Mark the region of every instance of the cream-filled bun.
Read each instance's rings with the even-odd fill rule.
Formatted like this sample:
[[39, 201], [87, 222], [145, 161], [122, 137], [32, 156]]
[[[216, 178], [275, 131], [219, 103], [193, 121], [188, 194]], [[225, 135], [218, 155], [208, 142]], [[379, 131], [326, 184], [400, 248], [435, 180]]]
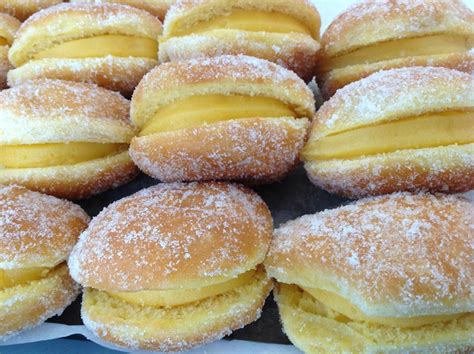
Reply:
[[0, 3], [0, 12], [9, 14], [15, 17], [21, 21], [23, 21], [33, 14], [45, 8], [61, 3], [64, 0], [2, 0]]
[[9, 47], [12, 43], [16, 32], [21, 24], [17, 19], [7, 14], [0, 13], [0, 90], [5, 89], [7, 82], [7, 73], [12, 67], [8, 59], [8, 53]]
[[468, 74], [440, 67], [412, 67], [378, 72], [338, 90], [335, 95], [320, 108], [316, 115], [310, 138], [302, 151], [302, 155], [308, 175], [314, 184], [330, 192], [353, 198], [370, 195], [386, 194], [399, 191], [465, 192], [474, 188], [474, 77]]
[[331, 23], [321, 39], [321, 49], [317, 54], [316, 76], [325, 97], [330, 97], [335, 91], [351, 82], [356, 81], [377, 71], [412, 66], [441, 66], [470, 73], [474, 71], [474, 12], [459, 0], [364, 0], [353, 5], [343, 12]]
[[158, 37], [161, 32], [161, 23], [156, 17], [143, 10], [121, 4], [59, 4], [31, 16], [20, 28], [9, 53], [9, 60], [16, 68], [8, 73], [8, 85], [15, 86], [31, 79], [47, 78], [94, 83], [105, 88], [122, 92], [125, 95], [130, 95], [144, 74], [157, 64]]
[[20, 184], [30, 189], [65, 198], [85, 198], [129, 181], [138, 173], [128, 154], [128, 144], [136, 131], [129, 121], [129, 102], [119, 94], [90, 84], [44, 79], [27, 83], [0, 92], [0, 184]]
[[275, 293], [284, 330], [292, 342], [306, 353], [470, 353], [474, 348], [474, 318], [473, 267], [474, 205], [467, 200], [457, 196], [442, 195], [397, 193], [390, 195], [368, 198], [339, 208], [301, 217], [285, 224], [276, 230], [265, 265], [268, 274], [279, 281]]
[[299, 151], [304, 143], [314, 111], [314, 99], [311, 91], [297, 75], [273, 63], [260, 59], [243, 56], [222, 56], [214, 58], [165, 63], [152, 70], [140, 83], [133, 95], [131, 109], [131, 119], [140, 129], [138, 136], [132, 139], [130, 151], [133, 160], [142, 171], [165, 182], [201, 180], [241, 180], [255, 182], [266, 182], [280, 179], [299, 162]]
[[100, 4], [115, 3], [127, 5], [135, 7], [147, 11], [161, 20], [159, 21], [163, 21], [167, 12], [173, 3], [174, 4], [177, 0], [71, 0], [68, 2], [75, 3], [89, 3]]
[[253, 191], [237, 185], [220, 183], [199, 183], [177, 184], [160, 184], [113, 203], [92, 220], [89, 228], [82, 234], [69, 259], [69, 264], [72, 277], [85, 287], [81, 311], [84, 324], [93, 332], [103, 339], [125, 348], [167, 351], [180, 351], [219, 339], [257, 319], [272, 285], [261, 265], [266, 255], [273, 232], [271, 215], [266, 205]]
[[49, 318], [60, 313], [75, 299], [79, 292], [79, 286], [70, 278], [66, 260], [80, 234], [87, 226], [90, 218], [80, 207], [70, 202], [28, 190], [20, 186], [0, 186], [0, 341], [26, 329], [40, 324]]
[[212, 57], [225, 54], [230, 55], [236, 55], [243, 54], [269, 60], [285, 67], [295, 72], [305, 80], [310, 80], [314, 76], [316, 53], [319, 48], [320, 17], [318, 11], [309, 0], [196, 0], [181, 0], [172, 6], [165, 19], [163, 35], [160, 39], [160, 50], [159, 57], [161, 62], [182, 60], [194, 58]]

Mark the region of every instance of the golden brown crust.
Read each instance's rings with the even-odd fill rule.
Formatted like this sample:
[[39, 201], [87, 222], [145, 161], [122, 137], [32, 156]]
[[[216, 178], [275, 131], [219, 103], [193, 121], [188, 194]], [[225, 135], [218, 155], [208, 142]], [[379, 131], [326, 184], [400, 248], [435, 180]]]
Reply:
[[473, 278], [471, 241], [474, 222], [474, 205], [467, 200], [457, 196], [400, 193], [384, 196], [364, 199], [352, 204], [312, 215], [308, 215], [287, 223], [277, 229], [265, 265], [269, 275], [284, 283], [297, 284], [303, 287], [318, 288], [334, 292], [353, 303], [369, 316], [404, 317], [472, 312], [474, 295], [472, 287]]
[[127, 151], [120, 154], [103, 158], [72, 165], [55, 166], [42, 168], [4, 169], [0, 169], [0, 184], [19, 184], [33, 190], [63, 198], [74, 199], [83, 199], [121, 185], [130, 181], [138, 175], [138, 170], [131, 160]]
[[0, 46], [0, 90], [7, 88], [7, 74], [8, 72], [12, 67], [8, 60], [8, 46]]
[[271, 12], [277, 12], [289, 15], [295, 18], [307, 26], [315, 39], [319, 39], [320, 21], [320, 17], [318, 12], [310, 0], [294, 0], [290, 1], [284, 0], [263, 0], [258, 2], [251, 0], [237, 0], [230, 3], [225, 0], [181, 0], [172, 7], [167, 15], [164, 31], [164, 37], [168, 38], [177, 30], [191, 29], [199, 21], [206, 20], [210, 17], [216, 17], [228, 13], [233, 9], [238, 9], [253, 10]]
[[354, 65], [339, 69], [336, 69], [324, 74], [317, 75], [317, 80], [321, 88], [322, 95], [328, 100], [337, 90], [352, 82], [354, 82], [369, 76], [377, 71], [416, 66], [424, 66], [443, 67], [464, 72], [470, 74], [474, 72], [474, 52], [468, 52], [466, 53], [457, 53], [438, 55], [409, 57], [383, 61], [371, 64], [366, 64]]
[[271, 97], [279, 100], [289, 105], [302, 117], [311, 118], [315, 111], [313, 93], [297, 75], [273, 63], [260, 59], [244, 56], [232, 56], [226, 55], [213, 58], [191, 60], [162, 64], [146, 75], [136, 89], [132, 98], [131, 117], [134, 123], [141, 127], [147, 120], [153, 116], [160, 107], [190, 96], [210, 94], [260, 96]]
[[73, 278], [84, 286], [111, 291], [136, 291], [148, 289], [172, 289], [202, 287], [242, 273], [259, 265], [266, 255], [272, 234], [272, 221], [270, 213], [264, 202], [251, 190], [237, 185], [218, 183], [192, 183], [188, 184], [160, 184], [113, 203], [94, 219], [72, 252], [69, 262]]
[[412, 328], [399, 328], [354, 321], [326, 307], [308, 293], [303, 291], [294, 285], [279, 284], [275, 287], [274, 294], [279, 309], [283, 330], [294, 345], [308, 354], [357, 353], [363, 354], [376, 353], [394, 353], [441, 354], [446, 353], [467, 354], [473, 351], [472, 330], [474, 323], [474, 314], [467, 314], [455, 320]]
[[120, 94], [90, 84], [44, 79], [29, 82], [0, 92], [0, 144], [10, 145], [23, 144], [52, 143], [83, 142], [114, 143], [128, 143], [135, 133], [135, 129], [129, 121], [129, 101], [123, 98]]
[[391, 193], [398, 191], [409, 191], [413, 192], [422, 191], [451, 193], [466, 192], [474, 188], [474, 144], [468, 144], [412, 150], [403, 150], [391, 153], [368, 156], [347, 160], [334, 160], [311, 162], [306, 162], [305, 167], [309, 177], [314, 184], [332, 193], [354, 199], [370, 195], [379, 195]]
[[424, 0], [420, 1], [410, 0], [365, 0], [351, 6], [334, 20], [323, 35], [321, 41], [321, 56], [327, 58], [347, 52], [357, 48], [384, 41], [443, 33], [465, 35], [470, 37], [474, 36], [474, 13], [459, 0]]
[[130, 147], [130, 153], [133, 160], [142, 171], [164, 182], [207, 180], [237, 180], [246, 182], [259, 183], [279, 180], [292, 170], [299, 163], [299, 153], [306, 139], [309, 123], [307, 119], [281, 118], [250, 118], [222, 122], [196, 128], [168, 132], [133, 138]]
[[12, 44], [14, 38], [17, 31], [21, 24], [17, 19], [12, 16], [0, 12], [0, 38], [4, 38], [7, 40], [7, 44], [10, 45]]
[[78, 239], [80, 234], [87, 226], [89, 222], [89, 217], [80, 207], [68, 201], [31, 191], [21, 186], [0, 186], [0, 268], [4, 269], [15, 268], [44, 267], [53, 267], [61, 262], [65, 261]]
[[117, 4], [94, 5], [90, 4], [59, 4], [38, 13], [29, 18], [19, 29], [15, 40], [10, 50], [9, 55], [10, 62], [16, 67], [20, 66], [31, 60], [32, 56], [40, 51], [60, 42], [105, 34], [117, 34], [148, 38], [156, 40], [161, 33], [161, 23], [157, 18], [145, 11], [128, 6]]
[[474, 77], [465, 73], [440, 67], [409, 67], [378, 72], [338, 90], [335, 95], [320, 108], [316, 114], [311, 134], [310, 141], [315, 141], [327, 135], [378, 123], [397, 120], [426, 113], [454, 110], [474, 109]]
[[160, 44], [159, 58], [161, 62], [186, 60], [196, 58], [215, 57], [223, 54], [232, 55], [243, 54], [267, 60], [278, 64], [294, 72], [305, 81], [309, 81], [314, 76], [316, 54], [319, 48], [319, 43], [307, 35], [293, 33], [285, 34], [240, 31], [236, 30], [226, 30], [224, 31], [214, 31], [202, 34], [196, 34], [180, 37], [174, 37]]
[[148, 11], [149, 12], [160, 19], [160, 21], [163, 21], [167, 12], [172, 5], [177, 1], [175, 0], [70, 0], [71, 3], [94, 3], [96, 4], [117, 3], [131, 6]]
[[51, 58], [31, 61], [19, 67], [8, 72], [8, 82], [9, 86], [16, 86], [24, 83], [30, 80], [37, 80], [43, 78], [56, 79], [79, 82], [94, 83], [104, 88], [115, 91], [120, 91], [125, 97], [130, 97], [133, 91], [145, 74], [158, 64], [157, 60], [145, 58], [135, 58], [131, 57], [127, 58], [113, 57], [109, 56], [104, 58], [69, 59]]
[[4, 340], [13, 335], [19, 332], [38, 325], [42, 323], [52, 316], [61, 314], [66, 307], [76, 298], [80, 291], [79, 287], [71, 278], [68, 272], [67, 264], [63, 264], [48, 274], [46, 278], [28, 283], [24, 285], [20, 285], [0, 291], [0, 340]]
[[[273, 287], [272, 283], [263, 272], [259, 272], [251, 282], [226, 293], [185, 305], [172, 308], [143, 308], [110, 297], [104, 292], [86, 288], [83, 300], [81, 314], [84, 323], [90, 330], [103, 339], [122, 347], [130, 349], [140, 349], [164, 351], [181, 351], [218, 340], [229, 334], [234, 330], [239, 329], [259, 318], [266, 298]], [[141, 321], [137, 316], [142, 311], [148, 314], [153, 319]]]
[[[315, 71], [316, 53], [319, 48], [319, 38], [320, 20], [318, 12], [311, 2], [304, 0], [285, 1], [281, 0], [271, 0], [257, 1], [241, 0], [230, 2], [223, 0], [187, 0], [179, 2], [171, 8], [166, 18], [163, 38], [160, 47], [160, 62], [217, 56], [222, 54], [233, 55], [243, 54], [271, 61], [292, 70], [307, 81], [311, 79]], [[175, 35], [185, 30], [192, 31], [193, 26], [199, 21], [203, 21], [230, 13], [234, 9], [240, 9], [283, 13], [296, 18], [310, 29], [312, 35], [289, 33], [252, 32], [248, 31], [227, 29], [210, 31], [205, 33], [180, 36]]]
[[62, 2], [62, 0], [4, 0], [0, 2], [0, 12], [7, 13], [15, 17], [21, 21], [25, 21], [28, 17], [42, 9], [58, 4]]

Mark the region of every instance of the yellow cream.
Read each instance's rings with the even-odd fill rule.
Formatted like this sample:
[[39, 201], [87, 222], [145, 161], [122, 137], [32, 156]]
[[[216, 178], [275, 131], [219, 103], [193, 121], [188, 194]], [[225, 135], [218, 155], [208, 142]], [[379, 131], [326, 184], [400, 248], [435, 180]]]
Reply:
[[230, 96], [218, 95], [204, 95], [189, 97], [165, 106], [158, 110], [155, 114], [145, 125], [140, 133], [140, 136], [148, 135], [161, 132], [192, 128], [221, 121], [244, 118], [263, 117], [297, 117], [296, 113], [284, 103], [273, 98], [254, 96], [255, 97], [235, 95]]
[[400, 317], [379, 317], [367, 316], [354, 304], [342, 297], [334, 293], [320, 289], [308, 288], [302, 288], [327, 307], [353, 320], [358, 321], [381, 324], [384, 325], [400, 327], [419, 327], [428, 324], [452, 320], [464, 314], [459, 314], [435, 316]]
[[122, 35], [103, 35], [92, 37], [73, 40], [58, 44], [50, 48], [44, 50], [34, 55], [33, 59], [54, 58], [81, 58], [104, 57], [109, 55], [117, 57], [142, 57], [146, 58], [157, 59], [158, 47], [158, 42], [152, 39], [135, 37]]
[[231, 29], [255, 32], [261, 31], [275, 33], [299, 33], [312, 35], [311, 30], [303, 23], [291, 16], [275, 12], [254, 11], [244, 10], [235, 10], [227, 15], [215, 17], [207, 21], [200, 22], [193, 26], [182, 31], [177, 31], [171, 34], [170, 37], [187, 35], [193, 33], [201, 33], [219, 29]]
[[49, 272], [50, 268], [42, 267], [35, 267], [33, 268], [28, 268], [6, 269], [0, 269], [0, 290], [19, 285], [27, 283], [31, 281], [38, 280], [44, 278]]
[[110, 295], [121, 299], [127, 302], [137, 304], [141, 306], [162, 307], [172, 307], [200, 300], [230, 291], [247, 283], [249, 283], [255, 274], [256, 270], [251, 270], [235, 278], [230, 279], [224, 282], [196, 289], [164, 290], [150, 290], [135, 292], [109, 292]]
[[302, 155], [305, 160], [323, 160], [339, 158], [347, 159], [365, 155], [369, 155], [392, 152], [397, 150], [423, 148], [452, 145], [453, 144], [466, 144], [474, 142], [474, 112], [452, 111], [454, 112], [432, 113], [425, 115], [377, 125], [364, 127], [324, 137], [318, 140], [309, 142], [302, 151]]
[[66, 165], [70, 165], [96, 159], [115, 154], [127, 150], [127, 144], [107, 144], [79, 142], [70, 143], [21, 145], [8, 145], [0, 146], [0, 166], [7, 168], [31, 168], [55, 166]]
[[465, 52], [471, 49], [467, 38], [461, 35], [441, 34], [422, 37], [408, 38], [378, 43], [374, 45], [360, 48], [346, 54], [330, 58], [322, 64], [321, 71], [328, 71], [358, 64], [368, 64], [391, 59], [420, 56], [429, 55], [436, 55], [460, 52]]

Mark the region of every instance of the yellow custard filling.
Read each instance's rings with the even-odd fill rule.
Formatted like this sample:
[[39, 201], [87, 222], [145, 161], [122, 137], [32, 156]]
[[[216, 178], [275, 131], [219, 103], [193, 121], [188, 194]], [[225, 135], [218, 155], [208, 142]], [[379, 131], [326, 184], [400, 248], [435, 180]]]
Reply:
[[55, 166], [75, 164], [108, 156], [113, 155], [126, 150], [128, 146], [127, 144], [109, 144], [78, 142], [73, 142], [69, 143], [20, 145], [8, 145], [0, 146], [0, 167], [11, 168], [31, 168]]
[[205, 21], [199, 22], [190, 28], [170, 34], [170, 37], [187, 35], [194, 33], [201, 33], [219, 29], [231, 29], [255, 32], [288, 33], [299, 33], [312, 35], [311, 30], [303, 23], [291, 16], [275, 12], [254, 11], [246, 10], [234, 10], [231, 14], [216, 17]]
[[6, 38], [2, 37], [0, 37], [0, 46], [4, 45], [8, 45], [9, 44]]
[[92, 37], [73, 40], [58, 44], [52, 47], [39, 52], [33, 56], [33, 59], [54, 58], [87, 58], [111, 56], [120, 57], [139, 57], [157, 59], [158, 47], [158, 42], [152, 39], [135, 37], [123, 35], [103, 35]]
[[230, 291], [245, 284], [250, 282], [256, 272], [255, 269], [242, 274], [236, 278], [230, 279], [224, 282], [196, 289], [162, 290], [150, 290], [135, 292], [109, 292], [109, 294], [130, 303], [137, 304], [141, 306], [160, 307], [172, 307], [200, 300]]
[[375, 317], [366, 315], [356, 306], [344, 298], [334, 293], [320, 289], [308, 288], [303, 288], [303, 290], [310, 294], [327, 307], [353, 320], [358, 321], [373, 323], [404, 328], [405, 327], [417, 327], [438, 322], [447, 321], [454, 319], [463, 315], [462, 313], [450, 315], [430, 316], [404, 317]]
[[471, 47], [469, 44], [468, 38], [460, 35], [442, 34], [422, 37], [410, 38], [396, 40], [378, 43], [374, 45], [361, 48], [340, 56], [329, 58], [320, 66], [323, 72], [341, 68], [348, 66], [362, 64], [368, 64], [391, 59], [420, 56], [429, 55], [436, 55], [469, 51]]
[[260, 117], [297, 117], [296, 113], [284, 103], [276, 99], [266, 97], [233, 95], [231, 96], [211, 95], [192, 96], [165, 106], [158, 110], [152, 118], [147, 121], [139, 135], [142, 136], [163, 132], [197, 127], [203, 125], [234, 119]]
[[337, 158], [352, 158], [365, 155], [393, 152], [398, 150], [424, 148], [450, 145], [455, 144], [466, 144], [474, 142], [474, 112], [453, 111], [453, 112], [432, 113], [408, 119], [360, 128], [324, 137], [318, 140], [309, 142], [302, 151], [302, 157], [306, 160], [325, 160]]
[[43, 267], [34, 267], [32, 268], [3, 269], [0, 269], [0, 290], [23, 284], [44, 278], [47, 275], [51, 268]]

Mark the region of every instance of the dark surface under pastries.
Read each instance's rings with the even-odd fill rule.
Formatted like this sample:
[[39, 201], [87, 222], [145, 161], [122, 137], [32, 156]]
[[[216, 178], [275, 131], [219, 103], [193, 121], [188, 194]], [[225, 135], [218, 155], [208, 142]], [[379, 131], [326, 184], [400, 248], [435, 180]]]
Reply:
[[[263, 198], [271, 210], [275, 227], [282, 223], [296, 218], [302, 215], [314, 213], [322, 210], [336, 207], [347, 202], [347, 200], [330, 194], [317, 188], [310, 183], [303, 168], [300, 167], [281, 182], [254, 188], [259, 195]], [[233, 333], [227, 338], [263, 342], [289, 344], [288, 340], [281, 330], [277, 306], [271, 296], [267, 299], [261, 318], [257, 321]], [[95, 216], [105, 207], [114, 201], [134, 193], [144, 188], [157, 184], [156, 180], [142, 174], [133, 181], [128, 184], [86, 200], [78, 202], [91, 216]], [[52, 318], [48, 322], [60, 323], [73, 325], [82, 324], [80, 317], [80, 298], [67, 308], [61, 316]]]

